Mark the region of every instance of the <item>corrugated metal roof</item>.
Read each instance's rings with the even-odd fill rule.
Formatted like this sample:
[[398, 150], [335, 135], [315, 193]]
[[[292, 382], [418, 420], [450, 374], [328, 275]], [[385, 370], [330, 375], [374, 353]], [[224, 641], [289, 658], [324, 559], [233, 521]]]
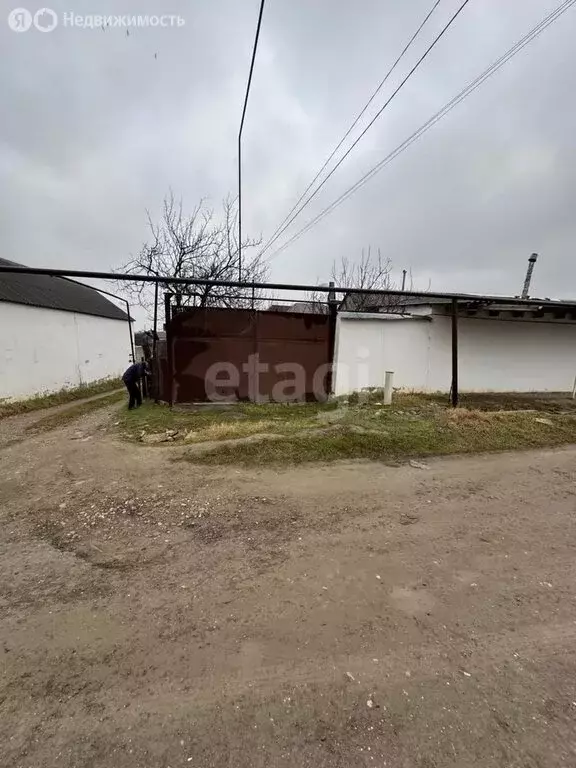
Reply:
[[[66, 278], [27, 274], [0, 273], [0, 302], [6, 302], [79, 313], [106, 318], [128, 321], [128, 315], [96, 290], [91, 287]], [[25, 266], [8, 260], [0, 258], [0, 265], [11, 266]]]

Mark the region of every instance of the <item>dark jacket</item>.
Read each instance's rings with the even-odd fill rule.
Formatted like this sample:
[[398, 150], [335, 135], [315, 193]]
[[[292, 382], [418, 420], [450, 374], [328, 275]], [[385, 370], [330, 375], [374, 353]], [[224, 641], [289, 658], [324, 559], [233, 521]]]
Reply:
[[144, 364], [140, 363], [134, 363], [123, 373], [122, 380], [125, 385], [133, 384], [138, 382], [145, 374], [145, 368]]

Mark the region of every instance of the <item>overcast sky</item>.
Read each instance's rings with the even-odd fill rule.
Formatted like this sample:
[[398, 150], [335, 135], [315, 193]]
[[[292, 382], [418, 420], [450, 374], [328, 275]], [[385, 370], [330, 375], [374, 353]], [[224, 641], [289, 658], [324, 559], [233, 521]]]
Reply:
[[[30, 265], [108, 270], [124, 263], [146, 238], [145, 208], [157, 212], [170, 185], [190, 208], [203, 196], [215, 205], [236, 186], [236, 138], [260, 0], [144, 0], [125, 2], [50, 0], [57, 14], [177, 14], [186, 20], [181, 27], [100, 30], [58, 27], [47, 34], [34, 29], [18, 34], [10, 30], [5, 18], [14, 5], [2, 0], [0, 91], [0, 255]], [[327, 280], [333, 258], [358, 256], [363, 246], [372, 245], [393, 261], [399, 278], [402, 268], [412, 268], [415, 287], [508, 294], [520, 292], [529, 253], [540, 252], [532, 294], [563, 298], [576, 296], [575, 138], [576, 6], [349, 200], [271, 262], [273, 280], [312, 282]], [[267, 0], [244, 134], [244, 219], [246, 232], [256, 237], [271, 235], [350, 124], [432, 4], [432, 0]], [[560, 0], [472, 0], [438, 46], [289, 232], [295, 232], [382, 158], [557, 5]], [[462, 1], [443, 0], [419, 41], [370, 111], [374, 113]], [[41, 6], [26, 4], [33, 13]]]

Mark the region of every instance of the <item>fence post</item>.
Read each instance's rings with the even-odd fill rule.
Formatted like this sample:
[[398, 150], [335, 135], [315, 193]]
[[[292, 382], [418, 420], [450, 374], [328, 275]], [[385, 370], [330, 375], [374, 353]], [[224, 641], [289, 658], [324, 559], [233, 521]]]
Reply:
[[453, 299], [452, 302], [451, 325], [452, 347], [452, 372], [451, 395], [451, 401], [452, 407], [457, 407], [459, 403], [458, 369], [458, 304], [457, 299]]
[[327, 378], [327, 396], [333, 394], [335, 346], [337, 316], [338, 304], [334, 290], [335, 285], [334, 281], [330, 281], [328, 286], [332, 289], [328, 294], [329, 326], [329, 348], [328, 352], [329, 366], [329, 372]]
[[166, 337], [167, 357], [168, 379], [168, 401], [170, 406], [172, 407], [174, 403], [174, 366], [173, 343], [173, 337], [171, 329], [171, 293], [167, 292], [164, 296], [165, 308], [165, 325]]
[[152, 355], [155, 359], [157, 356], [157, 344], [158, 336], [157, 332], [158, 312], [158, 299], [159, 283], [160, 282], [156, 281], [155, 286], [154, 310], [153, 329], [153, 346]]

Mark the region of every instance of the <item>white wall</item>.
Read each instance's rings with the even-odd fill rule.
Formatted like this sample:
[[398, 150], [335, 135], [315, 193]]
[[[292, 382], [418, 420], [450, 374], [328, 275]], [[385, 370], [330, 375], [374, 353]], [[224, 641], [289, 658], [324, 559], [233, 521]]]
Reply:
[[[571, 391], [576, 373], [576, 324], [557, 322], [462, 318], [459, 322], [459, 383], [462, 391]], [[433, 337], [438, 341], [433, 349], [436, 360], [443, 359], [443, 365], [450, 365], [451, 354], [450, 319], [445, 317], [435, 317], [434, 324], [439, 330]]]
[[[576, 324], [560, 322], [459, 318], [459, 387], [463, 391], [571, 391], [576, 373]], [[386, 319], [379, 315], [339, 314], [337, 331], [335, 393], [343, 394], [369, 386], [383, 387], [385, 370], [394, 370], [394, 387], [420, 391], [449, 391], [451, 382], [451, 318], [435, 315], [431, 320], [415, 319]]]
[[16, 399], [78, 386], [104, 378], [120, 376], [130, 363], [130, 343], [127, 322], [92, 316], [15, 304], [0, 302], [0, 399]]
[[336, 395], [359, 390], [366, 387], [383, 387], [386, 370], [394, 371], [394, 387], [426, 389], [428, 375], [430, 321], [425, 319], [385, 319], [379, 314], [367, 314], [339, 313], [337, 322], [335, 358], [336, 366], [334, 385]]

